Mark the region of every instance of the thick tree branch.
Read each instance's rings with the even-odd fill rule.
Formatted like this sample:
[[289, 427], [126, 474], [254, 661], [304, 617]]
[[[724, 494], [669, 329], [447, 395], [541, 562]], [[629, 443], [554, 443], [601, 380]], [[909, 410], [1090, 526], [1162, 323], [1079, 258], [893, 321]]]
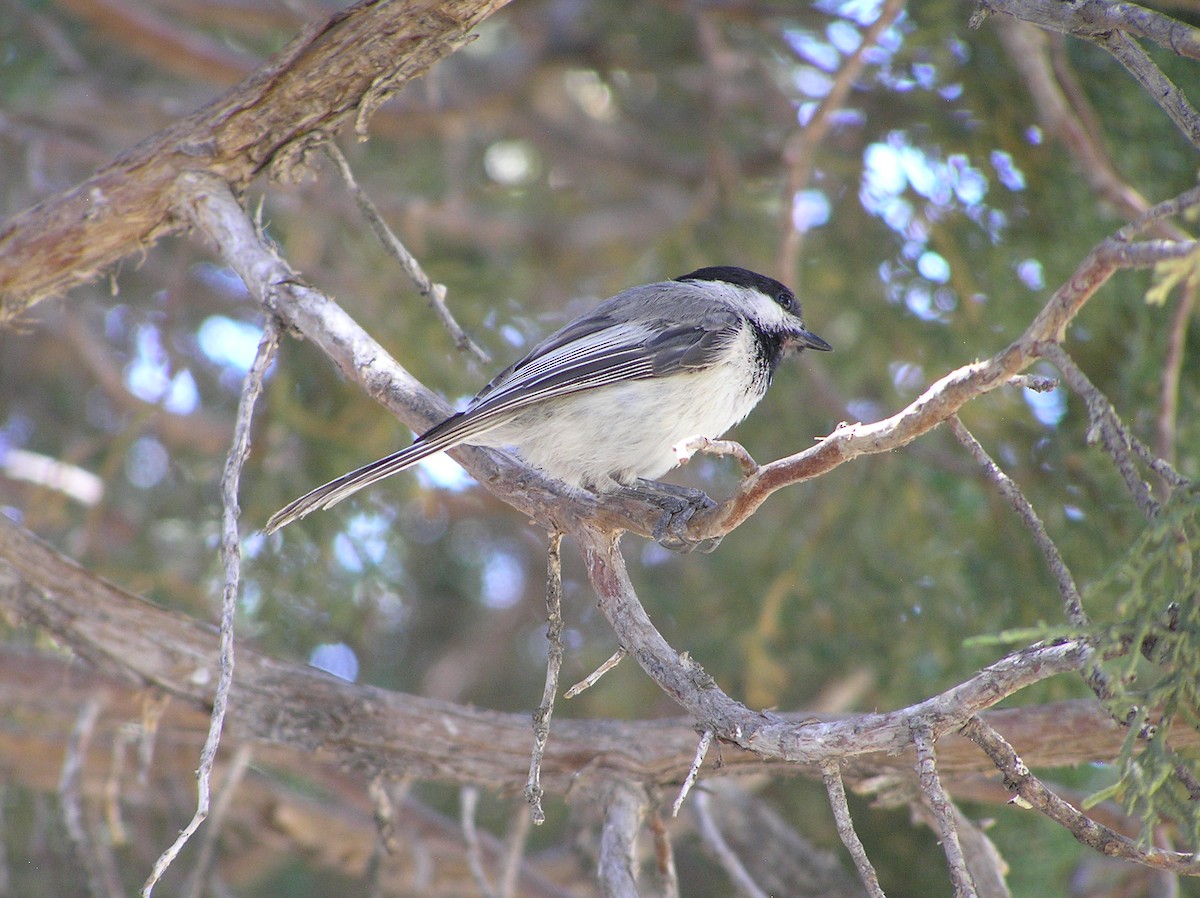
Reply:
[[471, 29], [508, 0], [450, 0], [446, 2], [383, 0], [364, 0], [307, 28], [267, 64], [219, 99], [127, 152], [85, 182], [11, 218], [0, 230], [0, 324], [17, 316], [34, 303], [87, 282], [125, 256], [142, 251], [162, 237], [181, 229], [185, 223], [175, 215], [175, 181], [184, 171], [213, 171], [240, 192], [266, 167], [281, 175], [302, 161], [307, 150], [337, 132], [350, 116], [356, 116], [359, 132], [372, 111], [407, 82], [462, 45]]
[[[308, 754], [318, 751], [347, 769], [370, 772], [388, 771], [453, 783], [501, 784], [518, 793], [526, 781], [529, 761], [529, 720], [526, 714], [505, 714], [349, 683], [302, 664], [275, 661], [248, 647], [242, 647], [229, 707], [231, 738], [285, 747]], [[115, 694], [121, 687], [109, 675], [140, 688], [151, 686], [200, 709], [211, 709], [219, 640], [213, 628], [145, 602], [84, 570], [0, 515], [0, 613], [25, 624], [39, 626], [98, 671], [89, 678]], [[697, 737], [692, 720], [594, 721], [562, 719], [543, 759], [543, 786], [562, 795], [582, 767], [658, 787], [681, 783], [693, 763]], [[1007, 735], [1031, 764], [1054, 767], [1112, 758], [1126, 735], [1093, 700], [989, 712], [984, 717]], [[841, 769], [849, 781], [904, 773], [912, 764], [891, 752], [904, 748], [904, 735], [886, 732], [887, 725], [904, 726], [904, 712], [838, 718], [799, 714], [771, 716], [775, 726], [810, 735], [815, 750], [827, 739], [834, 755], [861, 729], [865, 740], [883, 753], [854, 755]], [[85, 694], [67, 694], [71, 683], [32, 659], [8, 666], [0, 651], [4, 707], [62, 716], [53, 726], [69, 733]], [[948, 778], [991, 769], [967, 740], [946, 736], [939, 743], [939, 769]], [[761, 757], [724, 744], [721, 765], [704, 767], [702, 776], [795, 769], [786, 764], [764, 765]], [[943, 708], [946, 702], [975, 706], [988, 672], [964, 686], [916, 706], [916, 713]], [[1200, 733], [1179, 726], [1171, 732], [1172, 745], [1181, 749], [1200, 745]], [[61, 683], [53, 707], [45, 708], [44, 683]], [[57, 762], [46, 756], [45, 782], [52, 785], [58, 775]], [[131, 691], [123, 715], [137, 717], [138, 700]], [[25, 764], [43, 760], [42, 753], [24, 751]], [[200, 732], [206, 724], [197, 718], [187, 725]], [[194, 754], [178, 763], [194, 769]], [[1061, 647], [1032, 653], [1055, 655]]]

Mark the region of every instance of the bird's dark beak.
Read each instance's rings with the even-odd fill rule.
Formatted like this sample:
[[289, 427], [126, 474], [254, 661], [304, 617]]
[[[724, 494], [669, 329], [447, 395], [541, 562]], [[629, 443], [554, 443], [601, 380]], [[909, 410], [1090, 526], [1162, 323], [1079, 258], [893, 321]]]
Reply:
[[790, 335], [789, 341], [796, 349], [812, 349], [820, 351], [832, 351], [833, 348], [824, 340], [818, 336], [806, 330], [799, 330]]

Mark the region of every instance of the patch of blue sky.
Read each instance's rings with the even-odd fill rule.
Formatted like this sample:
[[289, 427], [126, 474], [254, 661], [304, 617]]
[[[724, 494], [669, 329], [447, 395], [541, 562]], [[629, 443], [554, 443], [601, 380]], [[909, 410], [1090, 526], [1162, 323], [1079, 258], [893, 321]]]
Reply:
[[262, 333], [260, 327], [221, 315], [212, 315], [202, 322], [197, 333], [198, 344], [203, 354], [216, 365], [243, 375], [248, 371], [255, 357]]
[[1029, 289], [1035, 291], [1042, 290], [1045, 286], [1044, 270], [1042, 264], [1039, 260], [1031, 258], [1018, 262], [1016, 266], [1016, 272], [1019, 280]]
[[920, 255], [917, 261], [917, 269], [921, 276], [934, 283], [946, 283], [950, 277], [950, 265], [941, 255], [931, 250], [927, 250]]
[[334, 554], [339, 563], [344, 569], [353, 573], [361, 573], [367, 565], [378, 566], [386, 557], [391, 521], [383, 516], [375, 513], [359, 513], [349, 518], [346, 528], [334, 538], [333, 545]]
[[208, 262], [202, 262], [195, 265], [191, 270], [192, 275], [207, 287], [228, 297], [238, 299], [246, 297], [248, 292], [243, 281], [231, 268]]

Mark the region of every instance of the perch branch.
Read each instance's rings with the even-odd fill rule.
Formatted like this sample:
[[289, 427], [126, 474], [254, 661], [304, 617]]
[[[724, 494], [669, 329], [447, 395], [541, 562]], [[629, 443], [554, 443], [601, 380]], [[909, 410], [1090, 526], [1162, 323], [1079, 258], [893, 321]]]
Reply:
[[1061, 340], [1068, 325], [1091, 296], [1119, 269], [1146, 267], [1164, 259], [1183, 257], [1196, 250], [1196, 241], [1149, 240], [1135, 244], [1132, 237], [1165, 215], [1200, 202], [1200, 191], [1193, 189], [1173, 200], [1155, 207], [1137, 221], [1122, 228], [1094, 248], [1065, 283], [1055, 293], [1020, 338], [988, 360], [961, 367], [938, 380], [905, 409], [876, 423], [844, 425], [805, 451], [761, 466], [756, 473], [744, 478], [730, 498], [713, 509], [697, 513], [689, 522], [688, 538], [695, 541], [723, 536], [744, 522], [773, 493], [787, 485], [810, 480], [862, 455], [891, 451], [906, 445], [958, 411], [965, 403], [1002, 385], [1038, 358], [1044, 346]]

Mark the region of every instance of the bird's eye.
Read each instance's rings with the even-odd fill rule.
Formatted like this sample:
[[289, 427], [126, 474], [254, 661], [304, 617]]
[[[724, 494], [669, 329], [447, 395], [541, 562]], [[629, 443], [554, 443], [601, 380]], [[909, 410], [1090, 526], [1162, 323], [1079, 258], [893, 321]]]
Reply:
[[776, 298], [777, 303], [786, 311], [791, 311], [795, 303], [795, 297], [789, 291], [783, 291], [778, 294]]

